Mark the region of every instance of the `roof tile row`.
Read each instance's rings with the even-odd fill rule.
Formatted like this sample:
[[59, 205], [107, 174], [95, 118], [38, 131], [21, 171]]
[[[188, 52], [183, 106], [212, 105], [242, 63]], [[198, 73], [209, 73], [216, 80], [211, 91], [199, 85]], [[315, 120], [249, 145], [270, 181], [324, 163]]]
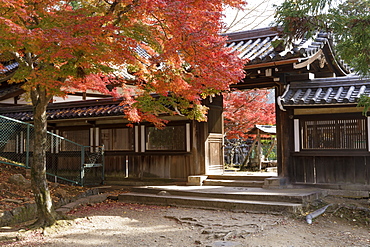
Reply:
[[370, 95], [370, 79], [364, 80], [357, 77], [345, 77], [343, 78], [317, 79], [311, 81], [291, 83], [281, 98], [283, 105], [304, 105], [327, 104], [336, 104], [340, 103], [345, 104], [352, 104], [357, 103], [361, 95]]
[[[120, 106], [117, 101], [117, 103], [113, 103], [104, 105], [98, 105], [79, 107], [49, 108], [47, 111], [47, 120], [68, 119], [89, 118], [93, 117], [116, 116], [124, 116], [124, 106]], [[0, 110], [1, 115], [16, 119], [22, 121], [33, 121], [33, 114], [30, 108], [24, 107], [24, 110], [20, 110], [16, 111], [16, 110], [10, 112]]]
[[[289, 47], [284, 46], [280, 47], [273, 43], [281, 38], [279, 31], [271, 28], [261, 28], [263, 29], [251, 30], [242, 32], [226, 34], [229, 38], [227, 46], [229, 48], [234, 52], [239, 52], [239, 57], [243, 59], [248, 59], [249, 61], [248, 65], [258, 64], [283, 60], [294, 58], [299, 58], [303, 59], [308, 58], [314, 55], [328, 43], [330, 39], [328, 33], [322, 32], [318, 32], [315, 39], [304, 39], [297, 41]], [[341, 61], [339, 65], [345, 70], [349, 72], [350, 68]]]

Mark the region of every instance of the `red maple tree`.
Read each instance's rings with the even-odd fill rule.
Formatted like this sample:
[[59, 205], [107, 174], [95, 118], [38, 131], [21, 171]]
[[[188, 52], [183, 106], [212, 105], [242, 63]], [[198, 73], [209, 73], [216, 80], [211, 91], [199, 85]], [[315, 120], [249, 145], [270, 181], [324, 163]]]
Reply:
[[[53, 224], [55, 217], [45, 176], [46, 158], [46, 108], [53, 96], [63, 96], [71, 90], [84, 90], [91, 89], [123, 98], [122, 104], [126, 105], [126, 115], [133, 122], [147, 120], [162, 124], [158, 117], [160, 113], [181, 114], [193, 119], [204, 120], [206, 111], [201, 103], [202, 99], [227, 89], [230, 84], [238, 82], [243, 76], [243, 62], [225, 48], [225, 37], [220, 36], [222, 11], [227, 5], [236, 7], [246, 3], [242, 0], [214, 0], [210, 1], [198, 0], [86, 0], [82, 1], [26, 0], [0, 0], [0, 55], [20, 64], [9, 82], [24, 82], [23, 86], [32, 102], [35, 131], [34, 161], [31, 168], [32, 186], [38, 209], [38, 223], [45, 225]], [[130, 91], [128, 85], [136, 85], [135, 96]], [[108, 83], [114, 88], [111, 93], [107, 88]], [[158, 94], [156, 98], [151, 97], [153, 93]], [[118, 87], [123, 89], [120, 96]]]
[[247, 90], [245, 91], [233, 91], [229, 93], [224, 93], [224, 112], [225, 130], [226, 138], [231, 139], [244, 139], [248, 137], [247, 132], [257, 124], [266, 125], [273, 125], [276, 123], [275, 112], [275, 103], [268, 103], [268, 98], [269, 90]]

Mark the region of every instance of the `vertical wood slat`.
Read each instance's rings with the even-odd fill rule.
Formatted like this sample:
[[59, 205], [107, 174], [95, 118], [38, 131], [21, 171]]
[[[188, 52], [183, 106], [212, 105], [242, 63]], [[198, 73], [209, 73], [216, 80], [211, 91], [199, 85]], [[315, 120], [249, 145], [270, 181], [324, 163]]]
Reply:
[[300, 157], [295, 157], [293, 162], [294, 166], [293, 169], [294, 169], [292, 174], [293, 174], [294, 177], [290, 180], [292, 180], [292, 182], [296, 182], [301, 183], [305, 182], [305, 178], [304, 163], [304, 159], [303, 159]]
[[305, 159], [305, 182], [310, 184], [314, 184], [316, 183], [315, 172], [315, 162], [314, 158], [309, 158], [311, 159]]
[[361, 185], [370, 186], [370, 156], [343, 156], [339, 157], [331, 156], [298, 156], [294, 158], [294, 168], [292, 182], [308, 184], [325, 184], [349, 186]]
[[[152, 155], [142, 156], [135, 154], [119, 154], [115, 153], [109, 154], [109, 152], [106, 152], [105, 157], [105, 172], [107, 177], [117, 177], [124, 179], [125, 176], [128, 175], [133, 178], [138, 178], [142, 175], [152, 177], [157, 177], [173, 179], [186, 179], [189, 174], [190, 170], [190, 165], [191, 155]], [[128, 168], [129, 174], [127, 174], [126, 167], [126, 159], [128, 159]]]
[[367, 161], [369, 157], [359, 156], [361, 157], [354, 157], [354, 164], [353, 169], [354, 173], [353, 178], [354, 176], [354, 181], [353, 183], [367, 184], [370, 185], [370, 177], [369, 179], [370, 171], [368, 164], [367, 166]]

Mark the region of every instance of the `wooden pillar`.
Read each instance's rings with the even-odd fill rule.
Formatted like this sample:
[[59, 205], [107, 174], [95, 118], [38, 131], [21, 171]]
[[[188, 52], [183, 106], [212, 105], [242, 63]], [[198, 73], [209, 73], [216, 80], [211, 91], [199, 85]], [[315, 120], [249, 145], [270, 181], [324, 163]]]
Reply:
[[[283, 111], [276, 103], [276, 117], [277, 151], [277, 161], [278, 177], [284, 177], [289, 179], [290, 173], [289, 175], [290, 166], [292, 165], [290, 156], [291, 154], [291, 148], [293, 144], [294, 135], [293, 132], [293, 111], [285, 107]], [[282, 94], [279, 90], [275, 90], [277, 91], [276, 95], [278, 96]]]

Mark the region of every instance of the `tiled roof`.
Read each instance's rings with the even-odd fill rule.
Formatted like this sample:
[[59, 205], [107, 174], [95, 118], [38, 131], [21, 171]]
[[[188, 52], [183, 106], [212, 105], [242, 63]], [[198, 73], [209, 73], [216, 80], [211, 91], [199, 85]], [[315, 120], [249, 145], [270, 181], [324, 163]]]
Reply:
[[370, 79], [362, 79], [358, 77], [341, 77], [339, 78], [315, 79], [315, 80], [300, 82], [294, 82], [289, 84], [283, 95], [279, 97], [282, 105], [287, 106], [295, 106], [320, 105], [343, 104], [356, 104], [361, 94], [370, 95]]
[[16, 62], [15, 62], [13, 63], [12, 63], [3, 67], [4, 68], [0, 69], [0, 74], [9, 72], [10, 71], [18, 67], [20, 65]]
[[247, 133], [250, 134], [257, 134], [258, 132], [257, 130], [261, 131], [260, 132], [260, 134], [276, 134], [276, 126], [268, 125], [256, 125]]
[[[328, 33], [322, 32], [318, 32], [315, 39], [304, 39], [296, 42], [290, 46], [274, 48], [273, 41], [281, 39], [280, 31], [269, 28], [258, 29], [234, 33], [224, 34], [229, 38], [227, 47], [239, 52], [239, 57], [245, 59], [249, 59], [248, 65], [258, 64], [286, 60], [295, 58], [299, 58], [299, 62], [303, 62], [319, 52], [322, 49], [326, 46], [327, 50], [325, 55], [332, 54], [330, 39]], [[344, 72], [348, 74], [349, 68], [341, 61], [331, 61], [334, 63]]]
[[0, 100], [4, 98], [7, 98], [7, 96], [12, 95], [15, 93], [19, 92], [19, 94], [23, 92], [24, 92], [21, 87], [23, 85], [19, 83], [13, 84], [2, 83], [0, 86]]
[[269, 28], [264, 28], [266, 29], [261, 29], [225, 34], [229, 38], [228, 42], [227, 47], [233, 49], [230, 51], [239, 51], [239, 58], [246, 58], [252, 61], [259, 58], [261, 59], [266, 58], [273, 54], [274, 54], [274, 49], [271, 42], [279, 38], [279, 33]]
[[[120, 101], [115, 101], [111, 99], [105, 99], [103, 100], [93, 100], [70, 104], [68, 105], [65, 103], [50, 104], [47, 110], [47, 120], [69, 119], [88, 118], [110, 116], [124, 116], [124, 106], [119, 105]], [[0, 109], [0, 115], [6, 116], [12, 118], [22, 121], [32, 121], [33, 117], [32, 110], [30, 106], [23, 106], [21, 107], [4, 107]]]
[[8, 61], [10, 62], [1, 62], [2, 64], [2, 68], [0, 70], [0, 82], [3, 82], [9, 80], [11, 77], [13, 72], [17, 69], [19, 65], [18, 63], [13, 61]]
[[[0, 69], [0, 83], [3, 76], [5, 79], [5, 76], [5, 75], [16, 70], [18, 68], [19, 64], [16, 62], [15, 62], [8, 65], [4, 66], [4, 68]], [[130, 81], [135, 79], [135, 77], [128, 72], [127, 69], [128, 68], [124, 68], [113, 74], [118, 75], [122, 77], [126, 80]], [[149, 56], [141, 47], [141, 51], [140, 49], [136, 49], [137, 52], [140, 52], [139, 56]], [[6, 79], [10, 79], [8, 78], [6, 78]]]

